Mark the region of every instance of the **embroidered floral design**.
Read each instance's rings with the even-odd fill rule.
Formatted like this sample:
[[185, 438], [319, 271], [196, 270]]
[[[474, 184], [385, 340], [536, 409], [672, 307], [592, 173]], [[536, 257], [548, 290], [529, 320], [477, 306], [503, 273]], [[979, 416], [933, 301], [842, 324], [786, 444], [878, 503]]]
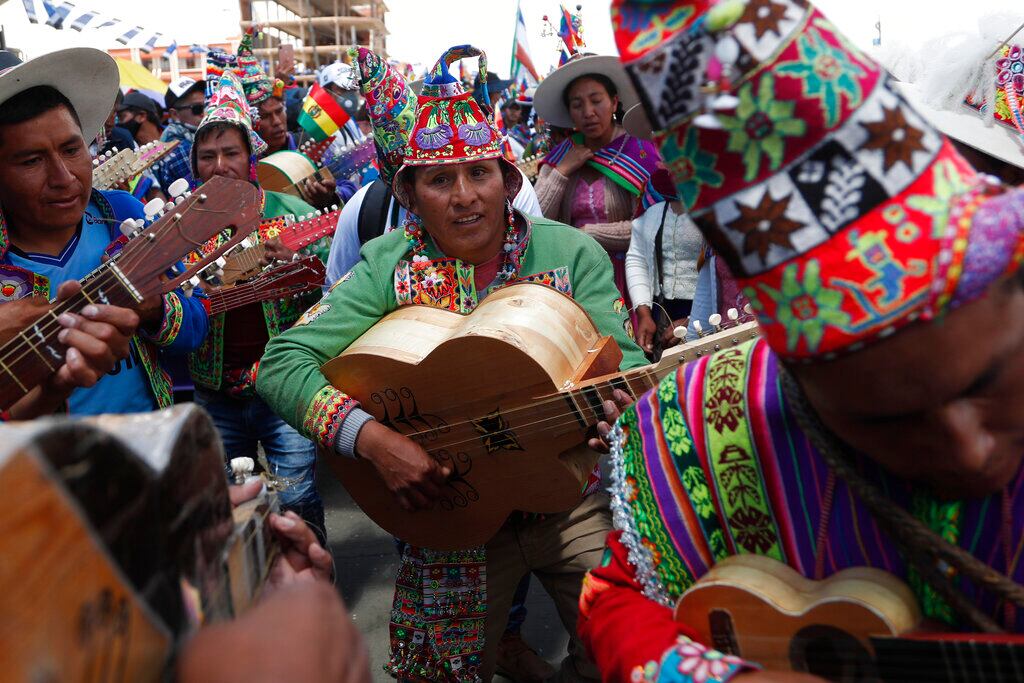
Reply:
[[969, 186], [961, 177], [952, 163], [948, 161], [944, 161], [935, 165], [933, 169], [933, 184], [931, 193], [924, 195], [913, 195], [908, 198], [906, 203], [908, 207], [929, 215], [932, 219], [932, 238], [940, 238], [944, 236], [948, 225], [950, 201], [957, 195], [967, 190]]
[[751, 83], [746, 83], [740, 90], [736, 117], [719, 114], [718, 120], [729, 133], [728, 151], [742, 154], [745, 168], [745, 181], [753, 181], [761, 171], [761, 156], [767, 156], [771, 170], [777, 170], [781, 165], [784, 157], [786, 137], [803, 136], [806, 131], [806, 122], [793, 116], [796, 102], [776, 100], [775, 79], [771, 74], [766, 74], [760, 81], [756, 97]]
[[732, 655], [728, 655], [706, 647], [687, 638], [681, 636], [675, 648], [675, 652], [680, 657], [676, 669], [680, 674], [687, 676], [695, 683], [705, 683], [725, 680], [725, 676], [744, 666], [744, 661]]
[[[777, 323], [787, 330], [787, 349], [795, 352], [801, 338], [805, 340], [809, 351], [814, 354], [824, 335], [824, 330], [827, 325], [843, 328], [850, 323], [850, 315], [841, 309], [842, 295], [839, 291], [825, 288], [822, 284], [818, 259], [811, 259], [806, 262], [803, 280], [798, 279], [799, 263], [791, 263], [785, 268], [780, 289], [776, 289], [764, 284], [759, 284], [758, 288], [772, 299], [777, 306], [775, 316]], [[750, 300], [755, 301], [758, 293], [751, 292]]]
[[308, 406], [302, 425], [302, 431], [315, 442], [328, 448], [333, 448], [335, 439], [339, 428], [345, 416], [349, 414], [353, 408], [358, 407], [359, 403], [348, 395], [329, 385], [324, 387], [314, 395]]
[[458, 131], [459, 138], [471, 146], [481, 146], [490, 142], [492, 135], [490, 126], [485, 122], [478, 122], [476, 123], [464, 123], [459, 126]]
[[1018, 45], [1011, 45], [1004, 56], [996, 61], [997, 73], [996, 84], [1002, 88], [1011, 85], [1017, 92], [1024, 93], [1024, 48]]
[[297, 327], [307, 325], [311, 323], [331, 310], [331, 304], [322, 302], [313, 305], [294, 323], [293, 327]]
[[715, 169], [717, 156], [699, 147], [697, 128], [692, 126], [687, 128], [681, 147], [678, 134], [670, 133], [660, 147], [668, 169], [672, 172], [680, 199], [686, 208], [694, 206], [704, 185], [716, 188], [721, 187], [725, 177]]
[[684, 469], [681, 476], [682, 481], [687, 490], [690, 501], [698, 515], [706, 519], [710, 519], [715, 514], [715, 510], [708, 485], [703, 471], [700, 467], [691, 465]]
[[180, 331], [184, 318], [183, 304], [176, 293], [172, 292], [163, 296], [163, 308], [164, 312], [160, 329], [152, 336], [147, 335], [151, 341], [159, 346], [168, 346], [175, 341]]
[[743, 252], [746, 256], [756, 252], [766, 266], [769, 248], [773, 245], [792, 251], [796, 250], [791, 241], [791, 235], [806, 226], [802, 223], [789, 219], [785, 215], [793, 196], [789, 196], [777, 201], [772, 198], [770, 190], [767, 188], [758, 206], [752, 207], [736, 204], [741, 216], [725, 226], [744, 235]]
[[[692, 17], [694, 10], [692, 6], [686, 5], [673, 8], [663, 15], [660, 8], [654, 9], [644, 6], [636, 6], [616, 3], [612, 6], [613, 22], [622, 32], [635, 33], [626, 51], [636, 54], [643, 53], [652, 48], [663, 43], [667, 38], [675, 33]], [[626, 62], [626, 55], [622, 57]]]
[[415, 134], [415, 138], [420, 147], [424, 149], [439, 149], [444, 147], [449, 144], [453, 136], [452, 128], [446, 124], [441, 124], [436, 126], [420, 128]]
[[729, 386], [720, 386], [707, 401], [706, 405], [708, 418], [713, 428], [720, 434], [726, 429], [733, 431], [737, 428], [743, 417], [742, 395], [734, 388]]
[[850, 61], [848, 53], [836, 46], [830, 45], [817, 30], [808, 28], [798, 40], [799, 60], [779, 64], [775, 69], [778, 74], [801, 79], [803, 83], [803, 94], [807, 97], [816, 97], [821, 101], [825, 126], [830, 129], [837, 124], [842, 111], [841, 98], [845, 94], [849, 108], [855, 108], [863, 98], [860, 83], [857, 79], [866, 76], [865, 71], [858, 65]]
[[898, 105], [890, 109], [883, 108], [883, 118], [878, 122], [860, 124], [869, 134], [868, 140], [862, 145], [862, 149], [883, 151], [883, 163], [886, 173], [898, 163], [903, 163], [908, 170], [912, 170], [912, 155], [916, 152], [926, 150], [922, 142], [925, 135], [923, 131], [913, 127], [908, 123], [902, 110]]
[[787, 7], [783, 4], [770, 0], [751, 0], [747, 4], [744, 12], [738, 23], [748, 23], [752, 25], [757, 40], [761, 40], [767, 33], [772, 32], [781, 38], [780, 24], [786, 17]]

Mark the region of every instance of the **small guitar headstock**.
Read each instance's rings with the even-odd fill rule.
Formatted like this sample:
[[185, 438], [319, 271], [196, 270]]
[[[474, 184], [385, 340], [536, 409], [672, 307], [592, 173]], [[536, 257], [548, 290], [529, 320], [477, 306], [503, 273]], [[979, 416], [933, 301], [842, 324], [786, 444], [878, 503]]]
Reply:
[[734, 308], [729, 309], [725, 320], [717, 313], [708, 317], [707, 326], [696, 320], [692, 322], [697, 335], [689, 333], [686, 326], [677, 327], [672, 333], [684, 342], [665, 350], [658, 364], [659, 369], [685, 363], [716, 352], [720, 350], [741, 344], [760, 335], [760, 328], [748, 304], [742, 312]]
[[[259, 218], [260, 204], [258, 190], [249, 182], [219, 177], [214, 177], [188, 196], [182, 196], [176, 204], [168, 203], [159, 218], [127, 243], [116, 263], [116, 269], [143, 297], [169, 291], [212, 263], [228, 248], [239, 242], [252, 231]], [[164, 273], [189, 252], [201, 249], [206, 242], [222, 231], [226, 231], [232, 236], [220, 248], [209, 254], [190, 268], [166, 280], [161, 279]]]

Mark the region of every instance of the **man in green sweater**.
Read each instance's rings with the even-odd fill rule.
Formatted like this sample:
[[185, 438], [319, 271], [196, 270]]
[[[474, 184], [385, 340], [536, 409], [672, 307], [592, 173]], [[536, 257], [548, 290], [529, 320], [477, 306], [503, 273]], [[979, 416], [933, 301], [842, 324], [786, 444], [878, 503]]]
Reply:
[[[257, 444], [262, 444], [272, 474], [287, 483], [280, 492], [283, 506], [298, 513], [315, 530], [321, 543], [326, 541], [323, 506], [315, 486], [314, 468], [316, 456], [315, 445], [275, 415], [255, 393], [253, 385], [267, 341], [289, 327], [314, 300], [289, 298], [255, 303], [211, 317], [209, 335], [199, 350], [189, 356], [189, 369], [196, 387], [195, 400], [211, 414], [223, 439], [227, 458], [257, 457]], [[196, 131], [191, 154], [193, 176], [199, 184], [217, 175], [256, 182], [255, 159], [265, 145], [251, 127], [250, 109], [237, 74], [229, 69], [208, 81], [211, 86], [204, 117]], [[314, 209], [296, 196], [264, 190], [262, 215], [264, 219], [312, 213]], [[264, 243], [268, 259], [290, 260], [293, 254], [276, 237], [280, 224], [264, 220], [251, 240]], [[205, 247], [215, 249], [221, 237]]]
[[[277, 413], [319, 444], [328, 457], [360, 457], [370, 462], [405, 509], [424, 509], [437, 497], [448, 472], [411, 439], [375, 421], [354, 399], [327, 381], [319, 369], [390, 312], [403, 305], [424, 305], [467, 314], [494, 289], [513, 282], [538, 281], [571, 296], [588, 312], [602, 334], [613, 336], [623, 351], [622, 369], [645, 365], [644, 356], [632, 340], [606, 252], [593, 239], [568, 226], [514, 212], [509, 204], [522, 183], [520, 173], [501, 156], [501, 137], [479, 107], [449, 73], [449, 65], [460, 58], [482, 54], [475, 48], [461, 45], [446, 52], [425, 82], [404, 163], [392, 182], [395, 196], [410, 212], [405, 227], [365, 244], [360, 262], [290, 330], [269, 342], [257, 382], [257, 391]], [[405, 680], [458, 681], [489, 680], [495, 669], [495, 648], [503, 631], [516, 584], [530, 571], [538, 577], [555, 602], [572, 640], [562, 673], [563, 680], [596, 680], [599, 674], [576, 640], [576, 606], [584, 571], [600, 562], [602, 533], [611, 526], [608, 504], [596, 470], [580, 503], [569, 512], [537, 518], [514, 514], [485, 547], [448, 553], [410, 546], [404, 550], [392, 619], [390, 674]], [[446, 594], [460, 596], [453, 604], [426, 592], [430, 574], [443, 566]]]

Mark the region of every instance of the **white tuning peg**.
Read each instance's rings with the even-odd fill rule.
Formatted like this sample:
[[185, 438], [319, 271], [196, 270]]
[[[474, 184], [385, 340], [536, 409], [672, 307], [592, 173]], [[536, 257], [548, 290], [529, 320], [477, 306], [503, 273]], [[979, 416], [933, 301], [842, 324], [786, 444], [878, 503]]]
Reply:
[[144, 212], [148, 219], [151, 220], [163, 209], [164, 203], [162, 199], [158, 198], [154, 198], [147, 203], [144, 207]]
[[323, 215], [321, 210], [319, 209], [318, 208], [315, 212], [316, 217], [319, 217]]
[[235, 483], [240, 485], [245, 483], [247, 478], [253, 474], [255, 464], [253, 458], [245, 457], [231, 458], [230, 467], [235, 478]]
[[713, 99], [711, 106], [712, 110], [717, 111], [727, 111], [736, 109], [739, 106], [740, 102], [739, 98], [729, 94], [721, 94]]
[[244, 238], [240, 243], [240, 248], [244, 250], [249, 248], [252, 246], [252, 242], [248, 238]]
[[335, 212], [338, 211], [338, 205], [336, 204], [332, 204], [330, 210], [331, 212]]
[[694, 125], [700, 128], [715, 130], [723, 129], [724, 127], [717, 117], [713, 114], [705, 113], [698, 116], [694, 119]]
[[716, 313], [709, 316], [708, 321], [717, 332], [720, 329], [722, 318], [720, 314]]
[[135, 220], [131, 218], [126, 219], [120, 224], [119, 229], [122, 234], [127, 237], [131, 237], [140, 226], [137, 226]]
[[186, 297], [192, 297], [194, 290], [190, 283], [185, 283], [181, 284], [181, 288]]
[[673, 331], [673, 336], [681, 340], [685, 341], [687, 334], [687, 329], [685, 325], [675, 327]]
[[188, 281], [189, 286], [193, 288], [200, 287], [201, 281], [198, 275], [193, 275]]
[[94, 168], [98, 167], [100, 164], [100, 162], [99, 158], [95, 158], [92, 160], [92, 164]]
[[219, 268], [223, 268], [226, 264], [226, 259], [222, 256], [216, 259], [214, 263]]
[[714, 50], [715, 55], [722, 64], [734, 65], [740, 57], [740, 47], [737, 41], [729, 34], [725, 34], [723, 38], [717, 41]]
[[169, 201], [164, 204], [163, 211], [168, 212], [166, 211], [170, 211], [175, 208], [175, 203], [170, 201]]
[[731, 322], [735, 322], [739, 319], [739, 314], [736, 308], [731, 308], [727, 310], [727, 316]]
[[749, 303], [748, 303], [743, 306], [743, 311], [748, 315], [754, 315], [754, 311], [751, 304]]
[[169, 185], [168, 192], [170, 196], [175, 197], [183, 196], [189, 189], [189, 182], [183, 178], [178, 178]]
[[694, 320], [693, 325], [694, 329], [698, 336], [703, 336], [703, 328], [699, 320]]

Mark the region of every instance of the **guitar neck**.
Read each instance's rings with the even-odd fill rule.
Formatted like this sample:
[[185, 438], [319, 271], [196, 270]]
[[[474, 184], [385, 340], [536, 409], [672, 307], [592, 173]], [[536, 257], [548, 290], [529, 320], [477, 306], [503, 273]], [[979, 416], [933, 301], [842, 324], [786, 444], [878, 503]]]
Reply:
[[682, 364], [736, 345], [757, 337], [759, 333], [756, 320], [718, 329], [712, 333], [686, 342], [678, 346], [667, 349], [657, 363], [584, 381], [564, 391], [576, 417], [581, 423], [594, 424], [605, 419], [602, 403], [607, 400], [614, 400], [613, 394], [616, 389], [621, 390], [635, 400], [654, 387], [666, 376], [673, 372]]
[[82, 290], [77, 294], [55, 305], [32, 324], [0, 348], [0, 409], [7, 409], [44, 381], [63, 364], [67, 347], [58, 340], [58, 335], [63, 328], [57, 320], [63, 312], [75, 312], [90, 304], [95, 303], [133, 308], [142, 302], [142, 297], [120, 270], [113, 260], [101, 267], [86, 281], [82, 283]]

